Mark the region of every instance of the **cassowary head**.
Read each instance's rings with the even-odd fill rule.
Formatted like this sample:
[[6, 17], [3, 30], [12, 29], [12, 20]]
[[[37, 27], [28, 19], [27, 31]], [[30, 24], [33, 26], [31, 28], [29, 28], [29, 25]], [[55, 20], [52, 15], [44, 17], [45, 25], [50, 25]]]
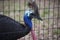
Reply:
[[35, 2], [33, 2], [29, 1], [28, 4], [29, 10], [26, 11], [27, 13], [30, 18], [36, 18], [40, 20], [42, 20], [40, 17], [38, 10], [38, 7]]
[[39, 15], [38, 8], [38, 7], [35, 2], [31, 3], [32, 2], [28, 2], [28, 6], [29, 8], [25, 11], [24, 16], [24, 20], [25, 24], [29, 25], [30, 28], [32, 28], [32, 24], [31, 19], [34, 18], [35, 18], [42, 21], [42, 20]]

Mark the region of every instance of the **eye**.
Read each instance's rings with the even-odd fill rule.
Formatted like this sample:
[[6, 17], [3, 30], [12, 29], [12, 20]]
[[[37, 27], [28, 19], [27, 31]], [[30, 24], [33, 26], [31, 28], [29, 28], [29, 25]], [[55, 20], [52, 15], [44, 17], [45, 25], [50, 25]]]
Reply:
[[31, 14], [29, 13], [25, 13], [26, 16], [29, 16]]
[[28, 13], [25, 14], [28, 15]]

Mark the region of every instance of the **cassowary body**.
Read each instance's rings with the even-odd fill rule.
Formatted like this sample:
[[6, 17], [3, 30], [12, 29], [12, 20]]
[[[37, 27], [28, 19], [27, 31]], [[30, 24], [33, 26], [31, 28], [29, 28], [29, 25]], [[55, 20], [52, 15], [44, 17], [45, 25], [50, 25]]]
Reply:
[[[22, 37], [26, 35], [30, 32], [31, 28], [30, 27], [29, 28], [27, 23], [26, 25], [27, 25], [26, 27], [22, 24], [6, 16], [2, 15], [0, 15], [0, 40], [15, 40]], [[28, 20], [27, 19], [27, 21], [28, 21]]]
[[[32, 9], [30, 9], [26, 10], [23, 18], [24, 20], [25, 25], [22, 24], [16, 21], [9, 17], [2, 15], [0, 15], [0, 40], [16, 40], [20, 38], [25, 36], [26, 35], [31, 31], [32, 27], [32, 21], [31, 21], [33, 17], [34, 19], [34, 17], [40, 20], [42, 20], [39, 16], [39, 14], [37, 10], [39, 9], [35, 7], [37, 6], [34, 5], [34, 9], [35, 8], [33, 12]], [[29, 7], [32, 7], [30, 3], [29, 2]]]

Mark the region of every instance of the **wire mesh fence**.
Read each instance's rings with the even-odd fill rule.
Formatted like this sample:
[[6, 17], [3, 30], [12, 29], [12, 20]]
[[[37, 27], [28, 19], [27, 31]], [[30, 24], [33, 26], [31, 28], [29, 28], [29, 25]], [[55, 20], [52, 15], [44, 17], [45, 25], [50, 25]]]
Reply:
[[[33, 19], [33, 28], [37, 36], [37, 39], [40, 40], [60, 40], [60, 13], [59, 9], [60, 11], [60, 6], [59, 2], [60, 2], [59, 0], [35, 0], [35, 1], [37, 4], [39, 8], [39, 12], [41, 17], [42, 17], [43, 21], [43, 23], [40, 23], [42, 22], [36, 19]], [[27, 6], [27, 4], [28, 0], [0, 0], [0, 14], [8, 16], [12, 18], [21, 23], [24, 23], [23, 17], [25, 9], [29, 8]], [[17, 40], [33, 40], [31, 36], [31, 33], [30, 33], [24, 37], [20, 39]]]

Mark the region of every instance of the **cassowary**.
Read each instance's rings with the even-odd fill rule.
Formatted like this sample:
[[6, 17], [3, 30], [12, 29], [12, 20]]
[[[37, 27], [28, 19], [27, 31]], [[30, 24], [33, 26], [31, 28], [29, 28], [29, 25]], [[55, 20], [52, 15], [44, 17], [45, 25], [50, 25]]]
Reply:
[[[39, 13], [34, 13], [34, 11], [32, 11], [32, 9], [29, 9], [25, 11], [25, 13], [23, 19], [24, 19], [24, 22], [25, 24], [24, 25], [20, 23], [9, 17], [4, 15], [0, 15], [0, 40], [16, 40], [20, 38], [23, 37], [28, 34], [31, 30], [32, 29], [32, 18], [36, 18], [42, 20], [39, 16], [39, 15], [35, 15]], [[31, 7], [31, 4], [29, 3], [28, 5], [29, 5], [29, 7]], [[36, 11], [35, 11], [36, 12]]]

